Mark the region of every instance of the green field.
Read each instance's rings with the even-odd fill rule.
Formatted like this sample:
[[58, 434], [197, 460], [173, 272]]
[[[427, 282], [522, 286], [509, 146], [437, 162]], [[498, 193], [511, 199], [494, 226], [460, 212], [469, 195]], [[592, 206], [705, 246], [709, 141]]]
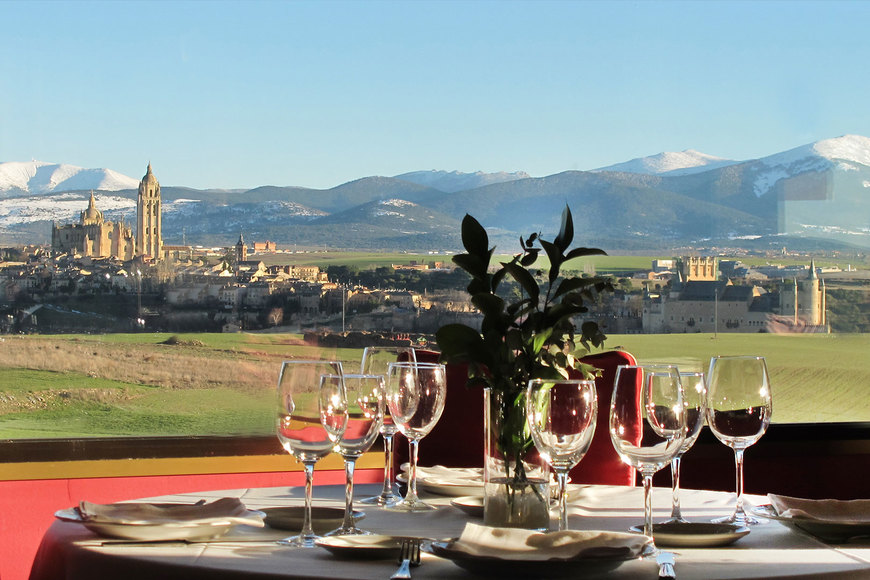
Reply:
[[[231, 435], [270, 434], [273, 428], [273, 392], [281, 361], [286, 358], [337, 358], [346, 362], [346, 369], [358, 369], [361, 349], [326, 350], [302, 344], [299, 335], [275, 334], [203, 334], [171, 335], [133, 334], [7, 337], [0, 345], [0, 438], [77, 437], [141, 435]], [[870, 421], [870, 335], [831, 335], [699, 334], [691, 335], [613, 335], [606, 341], [609, 348], [623, 347], [644, 362], [667, 361], [689, 368], [705, 369], [711, 355], [719, 354], [755, 354], [767, 357], [774, 398], [774, 423]]]
[[[330, 266], [345, 266], [361, 269], [369, 269], [396, 264], [409, 264], [413, 261], [419, 263], [444, 262], [452, 265], [452, 254], [428, 254], [332, 251], [283, 254], [259, 254], [248, 256], [252, 259], [260, 260], [267, 264], [317, 265], [323, 270]], [[634, 271], [649, 269], [653, 259], [670, 257], [630, 256], [593, 256], [574, 260], [567, 263], [567, 269], [583, 270], [585, 264], [591, 264], [597, 273], [604, 274], [613, 272]], [[493, 262], [509, 260], [512, 256], [508, 254], [498, 254], [493, 257]], [[545, 256], [541, 256], [536, 265], [544, 269], [548, 264]]]

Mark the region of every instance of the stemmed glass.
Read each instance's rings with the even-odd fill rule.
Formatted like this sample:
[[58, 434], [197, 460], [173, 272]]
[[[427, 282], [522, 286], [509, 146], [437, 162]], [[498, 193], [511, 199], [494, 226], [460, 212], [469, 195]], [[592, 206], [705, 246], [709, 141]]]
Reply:
[[745, 449], [758, 441], [765, 432], [769, 424], [772, 411], [772, 404], [769, 380], [765, 359], [758, 356], [719, 356], [711, 358], [707, 398], [707, 422], [717, 439], [734, 450], [736, 469], [736, 487], [737, 499], [733, 515], [715, 520], [718, 523], [735, 523], [739, 525], [755, 524], [760, 522], [745, 513], [743, 495], [743, 456]]
[[398, 362], [389, 364], [387, 379], [387, 402], [392, 418], [398, 429], [409, 441], [411, 447], [410, 470], [407, 492], [404, 498], [398, 503], [387, 505], [386, 509], [410, 512], [430, 511], [436, 508], [420, 500], [417, 495], [417, 465], [419, 441], [428, 434], [438, 421], [443, 411], [446, 397], [446, 369], [444, 364], [426, 363]]
[[[393, 437], [396, 431], [396, 427], [389, 413], [389, 408], [385, 408], [384, 416], [380, 429], [384, 442], [385, 460], [383, 488], [379, 495], [359, 500], [364, 504], [383, 506], [400, 501], [402, 498], [394, 490], [392, 466], [393, 468]], [[364, 348], [361, 364], [361, 373], [367, 375], [379, 375], [386, 376], [390, 363], [402, 361], [416, 363], [415, 352], [412, 347], [402, 347], [378, 346]]]
[[311, 519], [311, 506], [314, 466], [317, 461], [331, 452], [344, 433], [347, 422], [347, 403], [341, 362], [331, 361], [294, 361], [283, 362], [278, 383], [277, 436], [283, 447], [303, 464], [306, 478], [305, 497], [305, 507], [303, 527], [299, 535], [280, 540], [281, 544], [300, 547], [314, 547], [318, 538], [313, 531]]
[[527, 388], [526, 407], [528, 422], [535, 445], [541, 455], [552, 467], [556, 474], [560, 490], [559, 508], [560, 512], [559, 531], [567, 530], [567, 500], [566, 488], [569, 471], [580, 461], [589, 449], [595, 430], [597, 411], [597, 392], [594, 380], [555, 380], [535, 379], [530, 381]]
[[609, 417], [610, 436], [615, 449], [624, 462], [638, 470], [643, 477], [644, 497], [644, 534], [652, 538], [652, 517], [651, 492], [653, 475], [671, 461], [679, 452], [685, 438], [686, 413], [678, 368], [672, 365], [620, 365], [617, 370]]
[[677, 454], [671, 462], [672, 486], [672, 512], [670, 518], [662, 523], [688, 523], [686, 519], [682, 517], [679, 495], [680, 483], [680, 464], [682, 455], [692, 447], [699, 435], [705, 421], [706, 395], [705, 376], [704, 372], [680, 372], [680, 380], [683, 388], [684, 404], [686, 411], [686, 436], [683, 444]]
[[344, 520], [341, 527], [328, 533], [327, 536], [338, 535], [363, 535], [373, 533], [357, 528], [353, 516], [353, 481], [355, 464], [358, 458], [371, 447], [378, 435], [383, 418], [383, 410], [385, 406], [384, 391], [384, 377], [380, 375], [367, 375], [351, 374], [344, 376], [348, 406], [348, 414], [347, 425], [342, 438], [338, 443], [337, 448], [344, 459], [346, 479]]

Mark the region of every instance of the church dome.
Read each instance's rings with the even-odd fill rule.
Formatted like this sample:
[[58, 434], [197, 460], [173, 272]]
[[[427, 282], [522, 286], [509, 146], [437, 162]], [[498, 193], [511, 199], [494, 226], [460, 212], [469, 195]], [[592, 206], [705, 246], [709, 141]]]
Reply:
[[81, 224], [89, 224], [98, 223], [103, 221], [103, 215], [101, 211], [96, 208], [93, 191], [91, 191], [89, 204], [86, 210], [81, 213]]
[[141, 179], [142, 183], [150, 183], [152, 182], [157, 183], [157, 180], [152, 171], [151, 163], [149, 162], [145, 176]]

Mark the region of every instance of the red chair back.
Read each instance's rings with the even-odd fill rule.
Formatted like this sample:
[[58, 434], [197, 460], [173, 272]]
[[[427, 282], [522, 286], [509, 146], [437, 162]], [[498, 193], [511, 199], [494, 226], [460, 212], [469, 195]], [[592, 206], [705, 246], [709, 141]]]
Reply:
[[[452, 467], [480, 467], [483, 463], [484, 448], [483, 413], [483, 390], [478, 388], [466, 388], [467, 364], [448, 364], [447, 369], [447, 391], [445, 409], [438, 423], [420, 443], [418, 460], [421, 466], [442, 465]], [[613, 448], [609, 434], [609, 411], [616, 371], [619, 365], [637, 364], [633, 355], [623, 351], [608, 351], [584, 357], [581, 361], [601, 369], [603, 373], [596, 380], [599, 408], [595, 434], [589, 450], [584, 458], [571, 472], [571, 482], [579, 483], [635, 485], [635, 470], [621, 461]], [[402, 438], [397, 438], [394, 450], [394, 465], [398, 466], [408, 460], [408, 446]], [[416, 350], [417, 362], [438, 362], [439, 352]]]

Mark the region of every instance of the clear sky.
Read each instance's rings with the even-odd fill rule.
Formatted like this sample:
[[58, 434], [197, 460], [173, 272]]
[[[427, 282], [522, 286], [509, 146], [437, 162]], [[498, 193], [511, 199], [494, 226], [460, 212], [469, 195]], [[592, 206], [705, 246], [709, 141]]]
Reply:
[[162, 185], [235, 188], [274, 184], [327, 188], [361, 177], [430, 169], [470, 171], [524, 171], [538, 177], [572, 169], [592, 169], [664, 151], [691, 149], [726, 158], [751, 159], [848, 133], [870, 136], [870, 2], [748, 2], [640, 2], [402, 1], [142, 2], [6, 1], [0, 2], [0, 161], [43, 161], [114, 170], [139, 179], [150, 160]]

